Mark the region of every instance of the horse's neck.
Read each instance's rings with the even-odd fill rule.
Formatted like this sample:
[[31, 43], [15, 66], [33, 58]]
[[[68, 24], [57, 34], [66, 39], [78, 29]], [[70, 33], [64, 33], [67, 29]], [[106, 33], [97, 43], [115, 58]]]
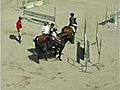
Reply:
[[66, 44], [68, 40], [66, 39], [61, 42], [65, 45]]
[[70, 36], [69, 36], [62, 38], [61, 41], [64, 45], [69, 41]]
[[59, 33], [57, 36], [61, 39], [69, 35], [67, 34], [69, 33]]

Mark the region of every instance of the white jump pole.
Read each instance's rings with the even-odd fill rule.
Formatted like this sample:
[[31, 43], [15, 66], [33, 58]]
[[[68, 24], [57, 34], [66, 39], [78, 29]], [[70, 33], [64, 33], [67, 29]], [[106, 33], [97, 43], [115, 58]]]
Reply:
[[85, 22], [84, 31], [84, 59], [85, 65], [86, 67], [85, 72], [87, 72], [87, 56], [86, 53], [87, 55], [86, 50], [86, 44], [87, 40], [86, 31], [86, 20], [85, 18]]

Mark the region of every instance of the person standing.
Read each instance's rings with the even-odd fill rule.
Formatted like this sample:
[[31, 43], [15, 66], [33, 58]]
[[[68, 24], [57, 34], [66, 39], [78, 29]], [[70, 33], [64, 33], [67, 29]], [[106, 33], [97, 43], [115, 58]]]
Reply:
[[19, 37], [18, 42], [21, 43], [21, 36], [22, 24], [22, 17], [19, 17], [17, 23], [16, 21], [16, 26], [18, 33], [18, 39]]

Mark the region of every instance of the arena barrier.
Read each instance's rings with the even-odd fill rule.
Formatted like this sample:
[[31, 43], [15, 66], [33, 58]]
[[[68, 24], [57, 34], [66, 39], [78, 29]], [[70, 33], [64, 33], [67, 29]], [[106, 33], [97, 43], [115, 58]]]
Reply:
[[49, 0], [33, 0], [35, 1], [27, 0], [17, 0], [17, 8], [24, 9], [22, 8], [27, 8], [25, 9], [36, 7], [50, 3], [49, 2]]
[[[68, 63], [69, 63], [75, 67], [81, 70], [83, 71], [81, 72], [87, 72], [88, 64], [89, 63], [93, 65], [91, 66], [95, 66], [99, 71], [101, 69], [96, 65], [91, 62], [90, 57], [90, 43], [87, 37], [86, 30], [86, 18], [85, 20], [84, 33], [84, 40], [80, 41], [77, 42], [77, 56], [76, 60], [72, 59], [73, 58], [68, 58]], [[82, 59], [82, 63], [80, 62]], [[99, 51], [100, 53], [101, 48]]]
[[37, 22], [42, 22], [42, 23], [46, 21], [51, 21], [55, 23], [56, 21], [56, 8], [54, 8], [54, 15], [52, 16], [53, 15], [48, 15], [44, 14], [31, 11], [25, 10], [24, 8], [23, 13], [23, 17], [25, 17], [30, 16], [28, 18], [31, 20], [33, 20]]
[[[102, 21], [100, 21], [99, 25], [106, 25], [109, 22], [109, 23], [113, 23], [115, 28], [115, 31], [119, 31], [119, 18], [120, 18], [120, 9], [119, 9], [119, 6], [118, 7], [116, 6], [115, 8], [112, 7], [112, 9], [114, 9], [114, 10], [112, 10], [112, 12], [111, 12], [110, 7], [109, 8], [107, 7], [105, 8], [105, 18]], [[117, 7], [117, 8], [116, 7]]]

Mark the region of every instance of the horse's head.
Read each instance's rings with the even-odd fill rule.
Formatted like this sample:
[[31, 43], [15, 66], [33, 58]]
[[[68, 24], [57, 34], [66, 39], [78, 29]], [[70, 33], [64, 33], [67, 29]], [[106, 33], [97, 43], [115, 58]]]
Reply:
[[73, 45], [74, 43], [74, 37], [75, 33], [74, 33], [72, 28], [70, 26], [67, 26], [63, 27], [63, 28], [61, 33], [65, 33], [68, 34], [69, 38], [69, 40]]
[[70, 43], [73, 44], [74, 44], [74, 36], [70, 36], [69, 39]]

